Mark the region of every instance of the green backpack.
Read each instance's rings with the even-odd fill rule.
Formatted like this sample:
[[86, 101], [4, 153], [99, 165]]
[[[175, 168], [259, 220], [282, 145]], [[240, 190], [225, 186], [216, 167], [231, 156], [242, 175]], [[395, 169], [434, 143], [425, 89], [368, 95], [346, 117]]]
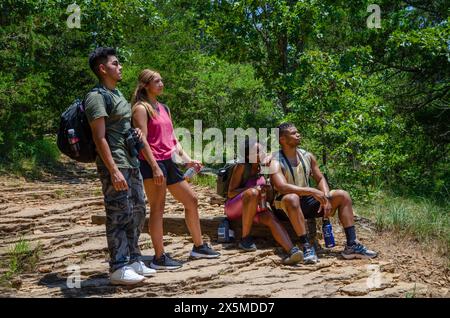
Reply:
[[[219, 169], [217, 173], [217, 177], [216, 190], [219, 195], [227, 199], [228, 197], [228, 190], [232, 175], [235, 167], [238, 163], [235, 162], [231, 163], [227, 163], [223, 168]], [[241, 184], [243, 187], [250, 177], [251, 171], [251, 164], [246, 163], [244, 173]]]

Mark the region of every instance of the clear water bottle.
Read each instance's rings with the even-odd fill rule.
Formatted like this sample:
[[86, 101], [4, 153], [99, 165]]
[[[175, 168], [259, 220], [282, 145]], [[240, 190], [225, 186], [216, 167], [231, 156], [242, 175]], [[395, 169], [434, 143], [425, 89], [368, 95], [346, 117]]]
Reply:
[[71, 151], [74, 157], [78, 157], [80, 155], [79, 150], [80, 152], [79, 138], [76, 136], [75, 131], [74, 129], [70, 129], [67, 131], [68, 135], [68, 139], [70, 146]]
[[326, 218], [323, 219], [322, 230], [326, 248], [331, 248], [335, 246], [335, 242], [333, 232], [331, 223], [329, 219], [324, 219]]
[[189, 182], [199, 171], [199, 169], [194, 167], [191, 167], [184, 173], [183, 178], [187, 181]]
[[257, 211], [260, 212], [268, 211], [267, 210], [267, 198], [266, 200], [267, 195], [265, 187], [261, 187], [259, 199], [257, 207]]

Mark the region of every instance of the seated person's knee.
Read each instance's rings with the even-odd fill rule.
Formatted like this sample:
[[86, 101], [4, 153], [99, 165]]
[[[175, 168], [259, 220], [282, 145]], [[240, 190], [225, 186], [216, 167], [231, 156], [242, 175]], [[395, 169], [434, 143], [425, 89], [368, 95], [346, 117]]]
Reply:
[[258, 190], [257, 190], [253, 188], [246, 190], [243, 195], [243, 200], [246, 201], [257, 200], [259, 194]]
[[341, 202], [344, 204], [352, 203], [352, 200], [349, 193], [347, 191], [343, 190], [335, 190], [337, 191], [333, 191], [332, 196], [335, 196], [339, 198], [340, 202]]
[[296, 194], [288, 194], [284, 196], [282, 200], [286, 206], [286, 207], [291, 208], [299, 208], [300, 206], [300, 199], [298, 195]]

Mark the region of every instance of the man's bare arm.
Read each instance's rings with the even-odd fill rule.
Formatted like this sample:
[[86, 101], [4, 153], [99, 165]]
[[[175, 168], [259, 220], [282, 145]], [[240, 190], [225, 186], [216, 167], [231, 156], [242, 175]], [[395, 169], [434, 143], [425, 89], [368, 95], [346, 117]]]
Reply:
[[317, 184], [317, 188], [323, 192], [327, 195], [329, 194], [330, 190], [328, 185], [326, 179], [320, 170], [319, 166], [315, 157], [311, 154], [311, 166], [312, 176], [316, 182]]
[[92, 131], [93, 139], [97, 149], [99, 155], [110, 173], [111, 177], [112, 183], [116, 191], [121, 191], [128, 190], [128, 186], [126, 181], [123, 175], [118, 168], [114, 161], [108, 144], [105, 137], [106, 132], [105, 121], [104, 117], [100, 117], [92, 121], [90, 125]]
[[317, 183], [317, 187], [324, 193], [326, 198], [327, 198], [327, 203], [323, 205], [324, 215], [325, 217], [329, 217], [330, 214], [332, 209], [331, 203], [330, 190], [328, 185], [326, 179], [320, 170], [319, 166], [315, 157], [311, 154], [311, 167], [312, 175], [315, 180]]
[[326, 202], [325, 194], [317, 189], [309, 187], [301, 187], [294, 185], [288, 183], [285, 177], [282, 172], [280, 164], [277, 160], [272, 160], [270, 169], [275, 172], [271, 176], [271, 183], [277, 191], [282, 194], [287, 194], [292, 193], [296, 194], [300, 196], [306, 196], [310, 195], [316, 198], [321, 203], [325, 204]]

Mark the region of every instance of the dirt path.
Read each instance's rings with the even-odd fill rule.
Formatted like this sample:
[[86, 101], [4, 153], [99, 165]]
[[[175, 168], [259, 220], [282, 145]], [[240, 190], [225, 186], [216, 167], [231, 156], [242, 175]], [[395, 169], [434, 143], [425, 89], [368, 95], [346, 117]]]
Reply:
[[[344, 237], [341, 227], [333, 225], [338, 246], [322, 255], [319, 264], [312, 266], [300, 265], [295, 267], [283, 266], [280, 259], [281, 251], [268, 240], [257, 239], [258, 252], [241, 253], [232, 245], [217, 244], [214, 237], [205, 237], [223, 256], [219, 260], [188, 260], [188, 254], [192, 246], [188, 235], [165, 235], [166, 248], [173, 256], [186, 262], [182, 269], [172, 272], [160, 272], [140, 286], [133, 288], [113, 287], [108, 282], [107, 252], [104, 226], [91, 224], [91, 215], [103, 213], [103, 202], [94, 167], [73, 165], [60, 177], [49, 176], [47, 182], [34, 182], [4, 177], [0, 178], [0, 258], [5, 259], [8, 249], [23, 238], [31, 242], [32, 246], [41, 245], [42, 251], [37, 272], [22, 274], [15, 282], [16, 288], [0, 288], [0, 296], [25, 297], [233, 297], [347, 297], [351, 296], [370, 297], [450, 297], [450, 276], [444, 260], [410, 240], [401, 238], [391, 233], [377, 233], [367, 220], [358, 217], [357, 228], [360, 240], [381, 254], [374, 260], [343, 260], [339, 255]], [[208, 204], [211, 190], [195, 186], [199, 199], [201, 216], [222, 215], [222, 208]], [[67, 288], [67, 276], [72, 273], [67, 270], [70, 265], [78, 265], [81, 270], [82, 288]], [[144, 256], [153, 255], [149, 234], [143, 234], [140, 241]], [[182, 214], [184, 209], [169, 196], [167, 203], [167, 213]]]

